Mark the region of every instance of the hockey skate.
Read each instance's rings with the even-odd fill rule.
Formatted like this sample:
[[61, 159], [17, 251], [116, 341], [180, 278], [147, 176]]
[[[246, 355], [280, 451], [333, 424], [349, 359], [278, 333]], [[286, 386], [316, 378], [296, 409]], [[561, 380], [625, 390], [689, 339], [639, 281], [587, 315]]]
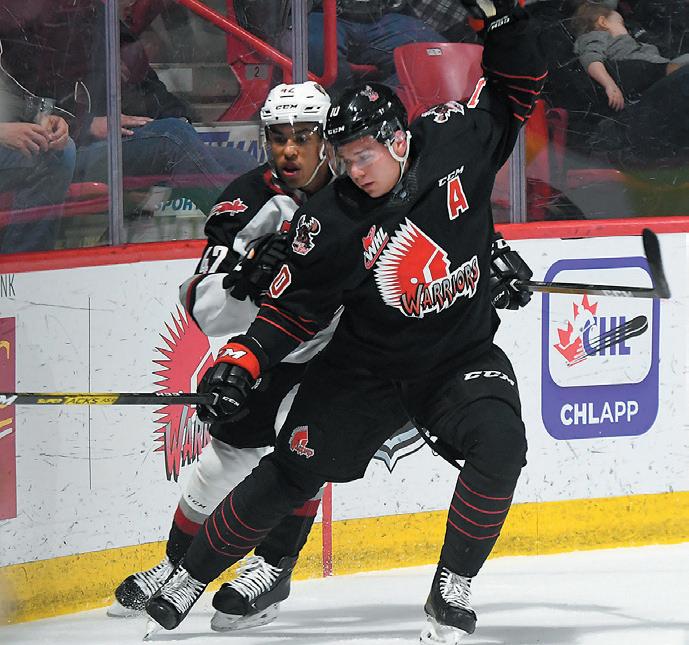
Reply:
[[240, 630], [267, 624], [275, 620], [279, 611], [279, 603], [289, 597], [291, 577], [297, 558], [283, 557], [277, 566], [270, 565], [260, 556], [253, 556], [244, 560], [238, 570], [238, 576], [232, 582], [223, 584], [214, 597], [212, 603], [216, 611], [211, 621], [211, 628], [215, 631], [225, 631]]
[[145, 605], [146, 612], [158, 624], [168, 630], [176, 628], [186, 616], [207, 587], [207, 583], [202, 583], [191, 576], [182, 565], [178, 565], [168, 580], [152, 596]]
[[139, 616], [144, 612], [146, 603], [158, 588], [165, 583], [174, 570], [174, 566], [166, 556], [162, 561], [150, 569], [130, 575], [115, 590], [115, 601], [107, 610], [107, 615], [111, 617], [128, 617]]
[[471, 596], [470, 586], [471, 578], [464, 577], [454, 573], [439, 564], [434, 578], [429, 596], [424, 607], [428, 620], [420, 635], [420, 642], [426, 645], [457, 645], [466, 635], [474, 633], [476, 623], [476, 615], [470, 604]]

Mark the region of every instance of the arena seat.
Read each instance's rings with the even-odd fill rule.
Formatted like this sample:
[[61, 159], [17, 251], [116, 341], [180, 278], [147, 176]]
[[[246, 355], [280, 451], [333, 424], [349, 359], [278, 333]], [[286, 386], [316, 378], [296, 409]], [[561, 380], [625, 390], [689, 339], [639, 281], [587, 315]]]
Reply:
[[[454, 43], [428, 42], [406, 44], [395, 49], [394, 56], [399, 82], [398, 93], [406, 107], [411, 121], [433, 105], [453, 100], [468, 100], [484, 72], [481, 65], [483, 45], [468, 43]], [[553, 198], [553, 192], [550, 180], [550, 143], [545, 104], [539, 100], [526, 126], [527, 138], [526, 146], [527, 166], [527, 201], [530, 221], [546, 219], [548, 206]], [[507, 163], [498, 174], [492, 197], [493, 205], [505, 209], [509, 206], [510, 193], [508, 167]]]

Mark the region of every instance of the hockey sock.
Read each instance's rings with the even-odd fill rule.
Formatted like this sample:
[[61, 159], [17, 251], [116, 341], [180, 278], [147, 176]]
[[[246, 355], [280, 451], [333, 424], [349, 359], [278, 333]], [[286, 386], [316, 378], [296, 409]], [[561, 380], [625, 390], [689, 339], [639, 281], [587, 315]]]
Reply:
[[273, 458], [274, 453], [262, 460], [252, 473], [243, 480], [216, 508], [197, 533], [184, 558], [184, 565], [192, 576], [202, 582], [210, 582], [258, 545], [281, 519], [315, 495], [324, 483], [322, 479], [304, 472], [293, 472]]
[[448, 514], [445, 538], [441, 555], [441, 562], [453, 572], [466, 577], [472, 577], [476, 575], [487, 558], [496, 542], [511, 505], [514, 485], [498, 485], [488, 477], [482, 475], [467, 461], [458, 478]]
[[301, 507], [295, 510], [292, 514], [285, 517], [275, 526], [261, 543], [256, 548], [256, 555], [262, 556], [267, 563], [277, 567], [284, 556], [297, 557], [305, 544], [315, 519], [321, 499], [313, 499], [308, 501]]
[[185, 517], [180, 507], [178, 506], [173, 520], [166, 547], [167, 556], [174, 566], [180, 562], [187, 551], [195, 535], [201, 526], [201, 524], [192, 521]]

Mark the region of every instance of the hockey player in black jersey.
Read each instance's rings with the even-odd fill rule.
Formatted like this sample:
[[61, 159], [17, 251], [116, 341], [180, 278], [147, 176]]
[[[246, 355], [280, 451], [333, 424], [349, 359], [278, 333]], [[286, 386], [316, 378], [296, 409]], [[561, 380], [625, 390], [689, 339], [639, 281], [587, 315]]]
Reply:
[[[278, 86], [271, 91], [260, 114], [270, 161], [230, 183], [210, 213], [205, 229], [208, 241], [194, 275], [180, 286], [180, 299], [190, 315], [207, 335], [224, 337], [245, 331], [258, 310], [257, 306], [286, 254], [285, 233], [297, 208], [312, 194], [326, 185], [332, 176], [325, 160], [323, 129], [330, 99], [315, 82]], [[249, 399], [244, 417], [230, 422], [217, 421], [210, 425], [211, 440], [203, 451], [178, 503], [166, 547], [166, 558], [151, 569], [132, 574], [115, 590], [116, 601], [107, 613], [112, 616], [140, 614], [151, 595], [167, 579], [184, 554], [200, 526], [226, 494], [252, 470], [275, 442], [276, 417], [282, 405], [289, 404], [290, 393], [300, 380], [308, 360], [328, 341], [333, 329], [327, 329], [284, 359]], [[223, 609], [212, 618], [213, 629], [239, 629], [269, 622], [277, 616], [277, 604], [288, 595], [292, 569], [311, 528], [320, 501], [316, 498], [295, 511], [270, 532], [251, 558], [241, 566], [238, 577], [217, 594]]]
[[453, 461], [464, 461], [450, 504], [443, 547], [425, 607], [429, 622], [420, 635], [423, 643], [454, 643], [475, 629], [476, 615], [471, 605], [470, 586], [494, 546], [507, 515], [527, 451], [516, 378], [507, 356], [492, 342], [499, 322], [494, 306], [513, 308], [526, 304], [528, 296], [515, 288], [515, 280], [531, 277], [516, 253], [499, 240], [491, 260], [494, 232], [489, 201], [496, 174], [510, 154], [522, 125], [528, 119], [545, 77], [545, 67], [523, 9], [506, 0], [462, 1], [485, 25], [484, 76], [467, 102], [455, 101], [430, 109], [408, 128], [403, 105], [389, 88], [371, 82], [348, 90], [329, 111], [326, 129], [334, 166], [347, 174], [316, 195], [295, 216], [290, 253], [270, 286], [269, 296], [246, 333], [230, 339], [203, 378], [199, 390], [218, 394], [216, 405], [198, 410], [206, 418], [226, 418], [241, 414], [254, 385], [285, 356], [324, 327], [338, 308], [345, 306], [331, 343], [311, 362], [279, 435], [276, 448], [216, 509], [194, 540], [173, 577], [147, 602], [148, 615], [169, 630], [180, 624], [209, 582], [250, 549], [287, 513], [313, 495], [325, 481], [345, 482], [360, 478], [378, 446], [407, 418], [411, 418], [440, 454]]

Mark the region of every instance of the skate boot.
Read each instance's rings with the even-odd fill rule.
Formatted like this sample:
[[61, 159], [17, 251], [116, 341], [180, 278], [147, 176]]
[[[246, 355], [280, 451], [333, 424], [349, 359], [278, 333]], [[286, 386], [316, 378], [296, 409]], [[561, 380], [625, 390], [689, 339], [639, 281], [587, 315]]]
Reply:
[[471, 590], [470, 592], [471, 579], [454, 573], [445, 567], [439, 565], [434, 578], [429, 596], [424, 608], [429, 620], [420, 635], [420, 642], [426, 645], [455, 645], [461, 642], [463, 637], [474, 632], [476, 624], [476, 615], [470, 604]]
[[207, 583], [202, 583], [191, 576], [180, 563], [168, 580], [152, 596], [145, 605], [146, 612], [158, 624], [168, 630], [176, 628], [186, 616], [207, 587]]
[[277, 566], [270, 565], [260, 556], [254, 556], [244, 560], [238, 570], [238, 576], [233, 581], [223, 584], [214, 597], [212, 603], [216, 611], [211, 621], [211, 628], [216, 631], [224, 631], [239, 630], [267, 624], [275, 620], [278, 614], [280, 602], [289, 596], [290, 590], [291, 574], [298, 558], [283, 557]]
[[115, 601], [106, 612], [109, 617], [128, 617], [141, 615], [145, 609], [145, 604], [159, 587], [167, 580], [174, 570], [174, 566], [166, 556], [161, 562], [150, 569], [130, 575], [115, 590]]

